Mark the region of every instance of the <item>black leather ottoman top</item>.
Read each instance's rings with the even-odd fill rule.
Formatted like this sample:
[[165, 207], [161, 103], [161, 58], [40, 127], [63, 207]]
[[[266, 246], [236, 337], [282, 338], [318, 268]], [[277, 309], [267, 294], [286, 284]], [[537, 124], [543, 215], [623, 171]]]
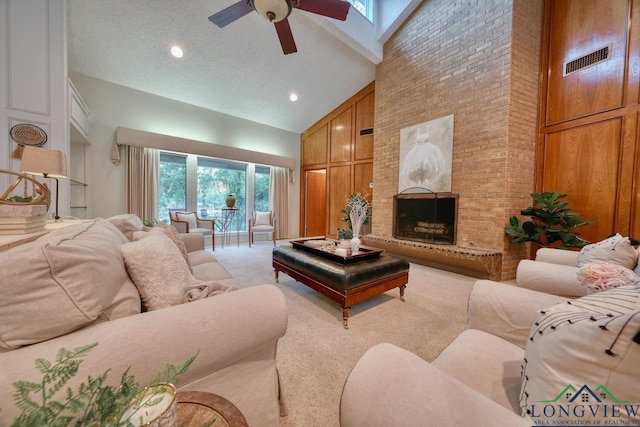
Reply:
[[377, 258], [369, 259], [349, 264], [344, 264], [317, 256], [301, 250], [296, 249], [291, 246], [279, 246], [273, 249], [273, 259], [293, 267], [297, 270], [317, 279], [328, 282], [337, 287], [348, 290], [373, 281], [409, 271], [409, 264], [406, 260], [384, 253]]

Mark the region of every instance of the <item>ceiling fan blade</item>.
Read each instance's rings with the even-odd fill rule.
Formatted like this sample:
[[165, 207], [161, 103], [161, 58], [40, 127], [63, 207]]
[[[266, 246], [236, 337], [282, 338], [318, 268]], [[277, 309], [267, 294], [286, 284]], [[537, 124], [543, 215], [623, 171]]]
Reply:
[[350, 5], [348, 2], [340, 0], [299, 0], [299, 6], [293, 6], [298, 8], [298, 9], [317, 14], [340, 20], [345, 21], [349, 11]]
[[227, 25], [244, 16], [254, 10], [250, 4], [248, 0], [242, 0], [213, 15], [208, 18], [211, 22], [221, 28]]
[[284, 53], [285, 55], [297, 52], [296, 44], [293, 37], [288, 19], [284, 19], [284, 20], [277, 22], [274, 24]]

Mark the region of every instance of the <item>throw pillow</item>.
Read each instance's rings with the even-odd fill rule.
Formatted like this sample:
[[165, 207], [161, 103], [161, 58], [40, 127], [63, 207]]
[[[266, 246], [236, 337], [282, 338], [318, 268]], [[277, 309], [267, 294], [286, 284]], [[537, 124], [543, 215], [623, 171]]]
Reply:
[[132, 239], [132, 234], [136, 231], [141, 230], [144, 226], [143, 222], [137, 215], [133, 214], [121, 214], [108, 218], [108, 221], [115, 225], [127, 238], [130, 242]]
[[189, 226], [190, 229], [197, 228], [197, 219], [195, 213], [183, 213], [177, 212], [176, 215], [179, 221], [184, 221], [188, 222]]
[[615, 288], [621, 286], [632, 284], [640, 279], [634, 271], [619, 265], [611, 263], [588, 263], [579, 268], [577, 273], [577, 277], [580, 282], [590, 292], [595, 292]]
[[266, 212], [264, 212], [256, 211], [256, 217], [254, 225], [258, 226], [259, 225], [271, 225], [271, 218], [272, 214], [270, 211]]
[[636, 265], [638, 257], [638, 253], [632, 245], [628, 237], [623, 238], [619, 233], [602, 241], [588, 245], [582, 248], [577, 258], [577, 267], [581, 267], [586, 264], [597, 262], [607, 262], [617, 264], [633, 270]]
[[530, 333], [530, 337], [526, 347], [520, 401], [523, 414], [534, 422], [543, 421], [554, 425], [561, 421], [565, 424], [600, 425], [611, 420], [639, 422], [638, 401], [640, 394], [640, 285], [636, 283], [587, 296], [548, 308], [539, 312]]
[[136, 241], [127, 243], [121, 246], [121, 250], [127, 270], [132, 280], [138, 289], [145, 307], [150, 311], [182, 303], [187, 287], [198, 282], [192, 275], [185, 261], [176, 245], [164, 233], [150, 232], [146, 237]]
[[0, 347], [10, 349], [51, 339], [68, 333], [96, 322], [140, 313], [140, 296], [129, 280], [120, 253], [120, 245], [127, 240], [114, 225], [102, 218], [56, 229], [34, 242], [0, 253], [0, 342]]
[[173, 241], [176, 246], [179, 250], [188, 266], [191, 273], [193, 270], [188, 254], [186, 247], [176, 228], [172, 226], [167, 227], [155, 227], [151, 228], [147, 231], [138, 231], [133, 234], [133, 240], [139, 240], [146, 237], [150, 235], [149, 233], [163, 233]]

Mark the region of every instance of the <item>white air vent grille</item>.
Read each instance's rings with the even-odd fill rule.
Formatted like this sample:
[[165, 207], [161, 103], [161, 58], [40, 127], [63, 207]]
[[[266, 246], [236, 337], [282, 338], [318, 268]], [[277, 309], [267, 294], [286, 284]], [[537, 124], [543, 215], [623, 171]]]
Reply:
[[612, 50], [612, 45], [610, 44], [606, 46], [580, 57], [567, 62], [564, 65], [564, 71], [563, 76], [567, 76], [586, 68], [601, 63], [610, 59]]

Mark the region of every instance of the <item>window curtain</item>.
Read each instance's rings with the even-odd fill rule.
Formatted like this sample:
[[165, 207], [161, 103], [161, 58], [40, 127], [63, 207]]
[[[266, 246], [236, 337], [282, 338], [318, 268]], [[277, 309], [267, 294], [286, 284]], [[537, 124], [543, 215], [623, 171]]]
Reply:
[[277, 227], [276, 239], [289, 238], [289, 203], [290, 179], [292, 176], [290, 169], [272, 166], [270, 169], [270, 196], [271, 208], [274, 212], [277, 223]]
[[159, 150], [150, 148], [133, 146], [127, 146], [127, 208], [129, 213], [135, 214], [143, 220], [151, 221], [158, 218], [158, 194], [159, 172]]

